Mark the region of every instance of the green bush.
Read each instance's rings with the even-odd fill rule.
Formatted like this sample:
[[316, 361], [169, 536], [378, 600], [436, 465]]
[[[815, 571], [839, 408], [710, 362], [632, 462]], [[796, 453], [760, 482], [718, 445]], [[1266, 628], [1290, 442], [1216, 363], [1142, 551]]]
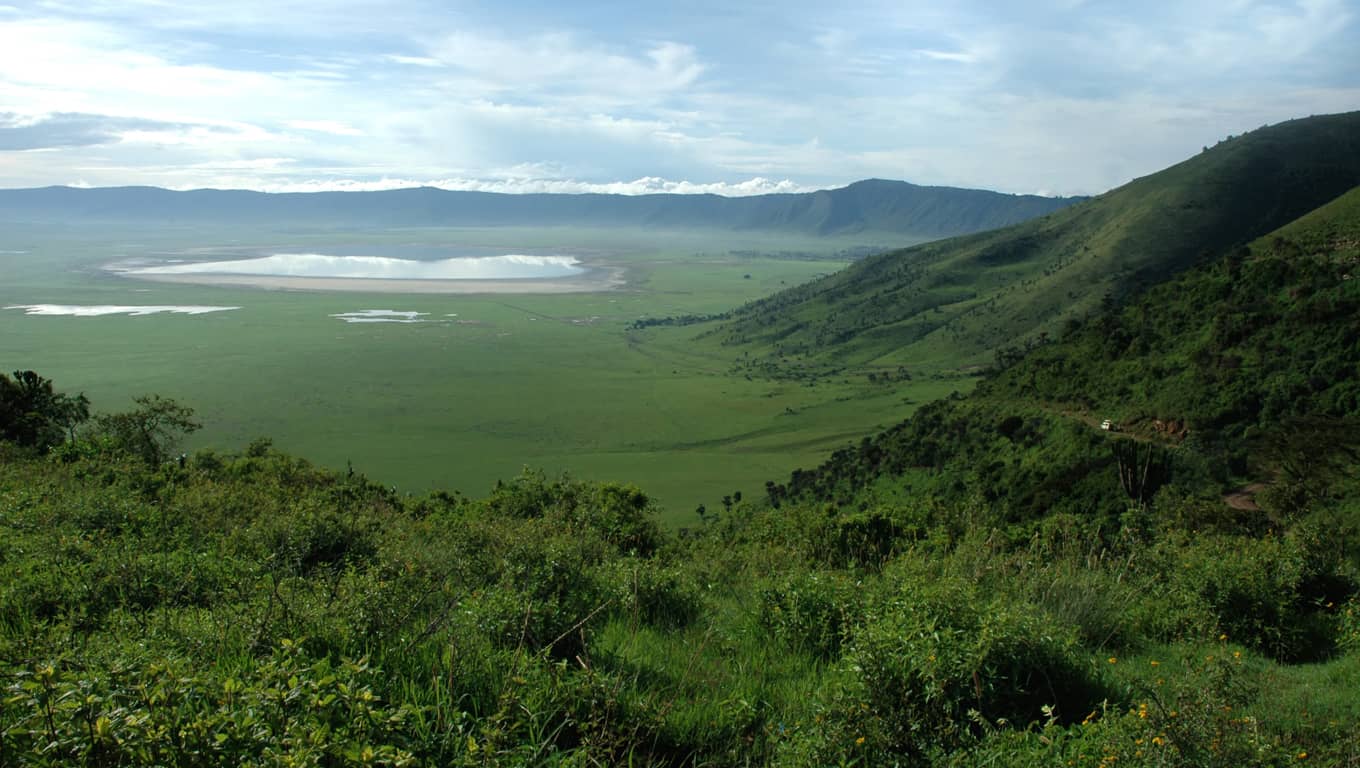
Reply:
[[1059, 626], [1073, 626], [1082, 645], [1094, 649], [1121, 649], [1135, 646], [1142, 638], [1142, 629], [1136, 623], [1140, 613], [1134, 608], [1140, 600], [1139, 588], [1101, 567], [1093, 568], [1064, 563], [1039, 575], [1029, 577], [1027, 597], [1040, 608]]
[[1355, 653], [1360, 652], [1360, 596], [1354, 596], [1339, 610], [1338, 647], [1348, 653]]
[[305, 575], [323, 568], [339, 568], [371, 561], [377, 552], [376, 523], [356, 515], [346, 514], [336, 509], [309, 503], [300, 505], [282, 514], [261, 520], [253, 531], [272, 567], [282, 573]]
[[[215, 455], [156, 467], [102, 452], [0, 458], [0, 765], [276, 764], [589, 765], [1051, 764], [1224, 765], [1290, 763], [1301, 751], [1345, 766], [1346, 748], [1326, 746], [1358, 731], [1352, 690], [1360, 635], [1349, 538], [1335, 536], [1323, 513], [1258, 529], [1215, 517], [1216, 496], [1163, 489], [1152, 504], [1115, 517], [1074, 511], [1017, 521], [984, 495], [877, 497], [862, 507], [785, 500], [778, 510], [744, 504], [681, 540], [657, 530], [645, 495], [627, 487], [524, 476], [480, 501], [446, 493], [411, 501], [353, 475], [328, 472], [267, 449], [253, 455]], [[1260, 648], [1283, 660], [1321, 658], [1335, 646], [1349, 654], [1326, 664], [1293, 666], [1260, 660], [1220, 670], [1236, 649]], [[1128, 676], [1130, 652], [1161, 655], [1157, 678]], [[1034, 424], [1027, 422], [984, 438], [1024, 446]], [[1017, 454], [995, 477], [1022, 476], [1032, 458]], [[1206, 650], [1189, 644], [1222, 635], [1229, 639]], [[1185, 521], [1213, 523], [1209, 532], [1188, 532]], [[1178, 518], [1164, 505], [1199, 504]], [[368, 655], [383, 669], [346, 664]]]
[[701, 613], [704, 607], [699, 587], [688, 572], [675, 566], [663, 566], [654, 561], [637, 558], [620, 558], [603, 570], [600, 576], [603, 587], [611, 596], [617, 609], [612, 613], [618, 613], [662, 629], [677, 630], [690, 625]]
[[843, 574], [813, 571], [773, 579], [759, 588], [761, 625], [772, 635], [785, 643], [793, 650], [810, 654], [831, 661], [840, 655], [845, 638], [860, 620], [864, 597], [862, 584]]
[[510, 483], [498, 482], [485, 504], [493, 514], [521, 519], [544, 518], [563, 523], [585, 534], [601, 537], [620, 552], [649, 556], [657, 549], [662, 539], [652, 501], [637, 487], [610, 483], [583, 483], [568, 479], [548, 480], [542, 471], [526, 471]]
[[[1178, 546], [1171, 588], [1197, 595], [1211, 611], [1221, 631], [1234, 641], [1252, 646], [1280, 659], [1320, 658], [1333, 648], [1333, 628], [1317, 622], [1317, 597], [1310, 587], [1328, 575], [1328, 563], [1310, 557], [1304, 535], [1252, 539], [1243, 537], [1201, 536]], [[1332, 599], [1345, 599], [1343, 594]]]
[[972, 587], [958, 580], [938, 580], [932, 583], [901, 581], [852, 637], [839, 675], [821, 692], [822, 724], [790, 743], [789, 760], [819, 764], [838, 763], [858, 758], [877, 765], [904, 759], [917, 762], [964, 746], [998, 723], [1022, 727], [1055, 713], [1063, 720], [1076, 719], [1107, 695], [1103, 682], [1078, 646], [1072, 632], [1045, 624], [1032, 606], [983, 601]]
[[498, 582], [465, 597], [460, 623], [491, 638], [502, 648], [518, 648], [530, 653], [548, 652], [559, 658], [570, 659], [582, 649], [579, 630], [593, 619], [604, 619], [619, 608], [623, 595], [611, 594], [598, 567], [603, 560], [604, 550], [601, 542], [569, 536], [549, 534], [543, 525], [523, 528], [527, 535], [510, 543], [504, 553]]

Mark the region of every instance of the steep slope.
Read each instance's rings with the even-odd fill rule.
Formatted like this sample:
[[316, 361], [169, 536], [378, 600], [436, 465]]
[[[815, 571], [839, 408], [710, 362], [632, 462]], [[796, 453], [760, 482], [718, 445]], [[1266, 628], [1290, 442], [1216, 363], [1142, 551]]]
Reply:
[[[1178, 493], [1211, 497], [1246, 480], [1272, 484], [1263, 505], [1277, 521], [1328, 506], [1331, 488], [1348, 483], [1360, 454], [1360, 194], [1360, 187], [1245, 247], [1234, 248], [1070, 329], [1063, 340], [1039, 346], [978, 386], [968, 397], [931, 404], [903, 423], [838, 454], [816, 470], [796, 472], [787, 486], [770, 485], [773, 500], [809, 499], [864, 504], [883, 497], [984, 498], [1000, 522], [1021, 529], [1055, 511], [1083, 514], [1114, 526], [1130, 504], [1154, 502], [1161, 487], [1174, 483]], [[1260, 526], [1265, 518], [1231, 520], [1224, 506], [1208, 503], [1202, 525]], [[1360, 524], [1360, 510], [1351, 505], [1351, 524]], [[1105, 419], [1114, 421], [1115, 433], [1098, 428]]]
[[769, 363], [819, 366], [851, 364], [909, 365], [989, 362], [995, 349], [1035, 340], [1060, 328], [1063, 321], [1095, 310], [1106, 293], [1121, 295], [1192, 265], [1204, 254], [1217, 253], [1273, 230], [1360, 183], [1360, 112], [1290, 121], [1234, 138], [1179, 164], [1072, 207], [1005, 229], [918, 246], [865, 260], [841, 272], [751, 304], [708, 333]]
[[1068, 206], [1079, 198], [1049, 198], [871, 180], [841, 188], [800, 194], [778, 194], [731, 198], [709, 195], [502, 194], [420, 188], [373, 192], [272, 194], [235, 190], [197, 190], [181, 192], [149, 187], [78, 189], [62, 187], [22, 190], [0, 190], [0, 221], [77, 221], [196, 224], [391, 226], [617, 226], [743, 230], [777, 230], [822, 235], [864, 232], [897, 233], [936, 238], [1006, 226]]

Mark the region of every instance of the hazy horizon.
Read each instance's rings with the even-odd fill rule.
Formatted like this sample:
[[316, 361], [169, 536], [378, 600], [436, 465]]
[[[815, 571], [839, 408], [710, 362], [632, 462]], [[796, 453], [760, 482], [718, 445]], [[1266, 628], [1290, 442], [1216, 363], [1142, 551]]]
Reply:
[[[730, 190], [714, 191], [681, 185], [672, 185], [676, 189], [652, 189], [642, 184], [636, 186], [625, 183], [582, 185], [581, 191], [570, 191], [564, 183], [560, 191], [541, 191], [507, 186], [504, 190], [492, 189], [470, 189], [454, 186], [440, 186], [429, 183], [413, 182], [405, 185], [399, 182], [343, 185], [336, 189], [267, 190], [236, 187], [197, 187], [191, 186], [169, 187], [147, 184], [122, 184], [92, 185], [87, 183], [55, 184], [32, 187], [0, 187], [0, 191], [17, 191], [56, 188], [79, 190], [100, 190], [148, 188], [176, 192], [254, 192], [264, 194], [309, 194], [319, 192], [373, 192], [422, 189], [457, 192], [484, 192], [492, 194], [524, 195], [539, 194], [594, 194], [636, 196], [662, 194], [709, 194], [727, 197], [740, 197], [771, 194], [796, 194], [843, 189], [863, 182], [878, 181], [907, 184], [924, 188], [975, 189], [979, 191], [998, 191], [984, 188], [963, 188], [950, 185], [926, 185], [903, 179], [863, 178], [832, 186], [752, 191]], [[1019, 193], [999, 192], [1012, 195], [1044, 197], [1052, 199], [1088, 197], [1091, 195], [1064, 195], [1044, 193]]]

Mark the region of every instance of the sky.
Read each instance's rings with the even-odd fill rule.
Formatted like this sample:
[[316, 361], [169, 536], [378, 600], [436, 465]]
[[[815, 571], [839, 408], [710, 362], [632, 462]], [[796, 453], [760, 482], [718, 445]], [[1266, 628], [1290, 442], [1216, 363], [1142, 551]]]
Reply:
[[473, 2], [421, 0], [0, 0], [0, 187], [152, 185], [178, 189], [209, 187], [288, 191], [380, 189], [421, 185], [506, 192], [712, 192], [731, 195], [837, 187], [866, 177], [1044, 195], [1096, 194], [1176, 162], [1227, 136], [1296, 117], [1360, 109], [1360, 0], [1197, 0], [982, 2], [747, 0], [668, 2], [598, 0]]

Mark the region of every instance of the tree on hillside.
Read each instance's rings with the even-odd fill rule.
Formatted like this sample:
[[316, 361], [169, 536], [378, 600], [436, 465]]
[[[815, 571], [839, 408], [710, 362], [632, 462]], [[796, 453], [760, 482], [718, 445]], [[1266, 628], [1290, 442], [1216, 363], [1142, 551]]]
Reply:
[[51, 381], [30, 370], [14, 371], [12, 378], [0, 372], [0, 439], [24, 446], [45, 449], [61, 442], [64, 435], [74, 440], [74, 429], [89, 418], [89, 400], [82, 394], [72, 396], [56, 392]]
[[155, 395], [133, 398], [138, 408], [128, 412], [98, 415], [95, 419], [95, 431], [118, 449], [142, 459], [150, 464], [157, 464], [167, 459], [181, 438], [199, 429], [202, 425], [193, 419], [193, 410], [171, 399]]
[[1360, 423], [1354, 418], [1334, 418], [1319, 416], [1289, 418], [1261, 442], [1260, 455], [1268, 470], [1274, 470], [1276, 480], [1265, 496], [1268, 505], [1280, 514], [1297, 515], [1329, 497], [1333, 488], [1344, 478], [1355, 474], [1360, 464]]
[[1168, 449], [1150, 442], [1142, 443], [1132, 439], [1116, 439], [1111, 441], [1110, 447], [1116, 462], [1120, 484], [1125, 493], [1131, 501], [1140, 506], [1148, 502], [1163, 485], [1170, 480], [1172, 461]]
[[56, 420], [66, 431], [68, 441], [74, 442], [76, 438], [75, 429], [90, 419], [90, 400], [82, 393], [73, 397], [63, 394], [57, 394]]

